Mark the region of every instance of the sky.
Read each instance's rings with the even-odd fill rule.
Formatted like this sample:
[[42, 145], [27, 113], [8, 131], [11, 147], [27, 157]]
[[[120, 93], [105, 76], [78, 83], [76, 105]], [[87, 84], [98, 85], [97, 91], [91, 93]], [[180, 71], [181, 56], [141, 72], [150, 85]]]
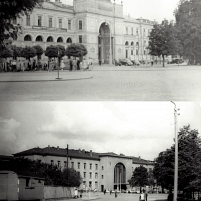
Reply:
[[[126, 15], [130, 14], [131, 17], [135, 18], [139, 18], [141, 17], [145, 19], [150, 19], [148, 20], [154, 21], [154, 20], [160, 23], [161, 23], [161, 21], [165, 19], [169, 20], [173, 20], [175, 19], [173, 14], [174, 10], [178, 7], [178, 2], [179, 4], [180, 0], [115, 0], [116, 4], [121, 4], [121, 1], [123, 2], [124, 11], [124, 15]], [[72, 5], [73, 0], [60, 0], [64, 3], [70, 5]], [[112, 4], [114, 1], [114, 0], [111, 0]]]
[[[134, 156], [149, 160], [153, 160], [158, 156], [159, 152], [164, 151], [169, 148], [174, 144], [174, 105], [170, 102], [1, 102], [0, 113], [0, 155], [11, 155], [15, 153], [36, 147], [44, 148], [49, 145], [56, 147], [66, 148], [68, 143], [70, 149], [83, 149], [100, 153], [113, 152], [117, 154], [124, 154], [127, 156]], [[192, 129], [198, 129], [199, 133], [201, 132], [201, 102], [176, 102], [177, 108], [179, 108], [178, 125], [179, 128], [190, 124]]]

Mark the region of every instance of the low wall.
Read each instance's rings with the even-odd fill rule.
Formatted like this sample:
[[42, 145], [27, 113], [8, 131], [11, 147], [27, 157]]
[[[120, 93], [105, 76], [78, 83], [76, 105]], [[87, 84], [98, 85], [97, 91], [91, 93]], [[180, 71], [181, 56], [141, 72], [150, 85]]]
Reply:
[[72, 198], [74, 195], [74, 188], [70, 187], [56, 187], [48, 186], [44, 186], [44, 199], [51, 199], [66, 198]]

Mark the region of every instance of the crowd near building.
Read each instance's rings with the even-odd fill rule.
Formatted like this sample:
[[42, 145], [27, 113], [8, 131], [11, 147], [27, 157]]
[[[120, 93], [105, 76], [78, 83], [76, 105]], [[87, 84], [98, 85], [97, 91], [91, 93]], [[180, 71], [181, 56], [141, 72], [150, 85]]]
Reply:
[[[13, 24], [20, 24], [23, 29], [23, 33], [16, 38], [14, 40], [13, 44], [21, 47], [39, 45], [45, 50], [47, 46], [60, 44], [64, 46], [65, 48], [72, 43], [81, 43], [85, 45], [88, 51], [87, 58], [92, 58], [95, 64], [96, 63], [101, 60], [102, 62], [111, 64], [114, 60], [128, 58], [132, 60], [140, 60], [149, 61], [152, 59], [147, 49], [149, 39], [148, 36], [153, 26], [154, 22], [142, 18], [134, 19], [129, 16], [123, 16], [123, 3], [117, 5], [114, 1], [108, 0], [74, 0], [72, 5], [66, 5], [57, 0], [54, 1], [47, 0], [40, 6], [35, 7], [33, 11], [27, 15], [25, 15], [13, 20]], [[47, 59], [43, 54], [42, 59]]]
[[58, 147], [51, 147], [49, 146], [45, 148], [34, 148], [21, 152], [14, 154], [14, 157], [22, 157], [27, 158], [33, 160], [38, 160], [45, 163], [56, 165], [62, 169], [67, 168], [73, 168], [78, 171], [83, 179], [80, 189], [92, 190], [96, 189], [102, 191], [105, 189], [127, 189], [131, 188], [129, 185], [128, 181], [132, 176], [132, 174], [136, 167], [138, 167], [141, 165], [147, 169], [147, 171], [153, 170], [154, 165], [153, 161], [150, 161], [139, 158], [141, 157], [126, 156], [122, 154], [119, 155], [111, 152], [107, 153], [98, 153], [91, 151], [93, 150], [88, 151], [82, 150], [66, 149]]

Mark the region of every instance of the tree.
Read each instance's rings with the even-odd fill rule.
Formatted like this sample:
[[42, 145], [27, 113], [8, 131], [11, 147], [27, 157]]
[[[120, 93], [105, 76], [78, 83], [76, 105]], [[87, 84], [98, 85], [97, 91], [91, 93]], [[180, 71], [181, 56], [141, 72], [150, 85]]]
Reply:
[[80, 173], [75, 170], [71, 168], [67, 168], [63, 170], [62, 174], [63, 182], [62, 181], [63, 186], [74, 187], [79, 187], [82, 181], [82, 179], [80, 175]]
[[[146, 185], [148, 185], [148, 173], [146, 168], [142, 166], [138, 167], [136, 167], [130, 180], [128, 180], [129, 183], [131, 187], [138, 186], [140, 186], [140, 188]], [[140, 190], [141, 192], [141, 189]]]
[[40, 58], [41, 60], [41, 56], [44, 52], [43, 48], [39, 45], [36, 45], [32, 47], [35, 48], [38, 61]]
[[201, 62], [201, 20], [200, 22], [201, 14], [201, 5], [200, 1], [196, 0], [180, 0], [178, 7], [175, 11], [176, 24], [175, 25], [180, 45], [182, 48], [182, 54], [189, 59], [192, 64], [196, 63]]
[[54, 46], [52, 45], [50, 46], [48, 46], [45, 51], [45, 56], [49, 57], [50, 58], [58, 58], [58, 55], [61, 59], [65, 54], [65, 48], [61, 45]]
[[36, 56], [36, 49], [35, 48], [26, 46], [26, 47], [22, 49], [21, 54], [21, 56], [29, 60], [31, 59], [29, 58], [32, 58]]
[[0, 30], [0, 45], [3, 46], [5, 46], [7, 42], [8, 43], [12, 42], [12, 38], [19, 33], [20, 27], [20, 25], [12, 25], [11, 20], [15, 18], [28, 13], [32, 11], [34, 7], [38, 5], [40, 6], [43, 1], [44, 0], [25, 0], [27, 1], [21, 0], [11, 0], [13, 1], [7, 0], [1, 0], [0, 3], [0, 25], [1, 23]]
[[12, 45], [10, 46], [13, 52], [13, 57], [16, 61], [17, 57], [19, 57], [21, 56], [22, 49], [24, 48], [20, 47], [17, 47], [16, 45]]
[[[187, 195], [191, 195], [195, 190], [199, 190], [199, 185], [201, 185], [201, 147], [201, 140], [199, 134], [197, 130], [191, 130], [190, 125], [182, 127], [178, 133], [178, 143], [179, 147], [178, 162], [178, 189], [182, 191]], [[174, 156], [175, 146], [172, 146], [171, 148], [163, 152], [161, 152], [155, 162], [154, 171], [154, 175], [156, 179], [158, 184], [166, 188], [172, 188], [174, 179], [174, 162], [175, 154]]]
[[0, 57], [5, 58], [13, 57], [13, 52], [11, 48], [9, 47], [4, 47], [6, 48], [1, 48], [0, 55]]
[[150, 33], [149, 40], [149, 44], [148, 48], [150, 52], [151, 55], [160, 56], [162, 56], [163, 60], [163, 66], [164, 68], [165, 56], [167, 56], [175, 53], [175, 46], [176, 34], [174, 27], [173, 22], [170, 22], [170, 24], [167, 20], [163, 20], [161, 24], [154, 24], [152, 31]]
[[87, 55], [87, 51], [86, 47], [82, 44], [78, 44], [72, 43], [74, 44], [69, 45], [66, 50], [66, 54], [67, 56], [80, 57], [82, 59], [83, 56]]

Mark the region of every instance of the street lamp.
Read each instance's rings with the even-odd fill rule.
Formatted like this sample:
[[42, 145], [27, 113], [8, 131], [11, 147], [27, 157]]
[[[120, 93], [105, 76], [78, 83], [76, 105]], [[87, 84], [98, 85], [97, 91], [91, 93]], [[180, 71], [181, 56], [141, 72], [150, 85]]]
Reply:
[[59, 74], [60, 62], [60, 57], [59, 59], [60, 55], [60, 49], [58, 47], [58, 77], [56, 79], [60, 80], [58, 79], [62, 79], [63, 78], [59, 78]]
[[171, 103], [173, 103], [175, 107], [174, 110], [174, 116], [175, 132], [175, 162], [174, 177], [174, 194], [173, 201], [177, 201], [177, 197], [178, 185], [178, 142], [177, 127], [177, 116], [179, 115], [178, 112], [179, 109], [177, 109], [176, 105], [172, 100]]

